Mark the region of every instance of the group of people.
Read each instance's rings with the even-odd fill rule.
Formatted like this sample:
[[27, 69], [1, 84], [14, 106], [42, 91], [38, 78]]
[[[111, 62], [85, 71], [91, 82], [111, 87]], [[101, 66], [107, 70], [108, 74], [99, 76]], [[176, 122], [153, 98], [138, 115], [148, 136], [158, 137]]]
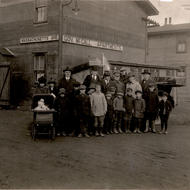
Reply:
[[[140, 82], [137, 81], [133, 73], [126, 73], [125, 68], [119, 70], [115, 70], [111, 73], [110, 71], [105, 71], [103, 78], [100, 78], [96, 67], [93, 67], [90, 74], [84, 80], [82, 84], [76, 81], [72, 76], [72, 69], [67, 68], [63, 71], [64, 75], [57, 85], [52, 81], [49, 82], [48, 92], [52, 94], [55, 98], [54, 104], [54, 108], [57, 112], [55, 121], [56, 123], [56, 128], [57, 136], [61, 136], [72, 135], [80, 137], [100, 136], [104, 137], [105, 135], [123, 133], [136, 133], [149, 132], [156, 133], [155, 122], [156, 118], [160, 117], [161, 123], [161, 127], [160, 134], [167, 134], [168, 122], [169, 116], [173, 106], [168, 99], [168, 94], [164, 91], [159, 97], [157, 87], [155, 83], [151, 78], [151, 73], [145, 69], [142, 74], [144, 79]], [[45, 79], [39, 81], [38, 89], [43, 90], [45, 87]]]

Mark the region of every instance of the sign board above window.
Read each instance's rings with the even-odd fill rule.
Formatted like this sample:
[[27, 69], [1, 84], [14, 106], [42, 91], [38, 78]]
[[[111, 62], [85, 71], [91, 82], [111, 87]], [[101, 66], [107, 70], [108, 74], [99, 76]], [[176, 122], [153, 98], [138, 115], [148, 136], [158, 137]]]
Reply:
[[[99, 41], [91, 39], [84, 38], [68, 35], [64, 34], [62, 40], [65, 43], [75, 44], [79, 45], [92, 47], [96, 48], [100, 48], [105, 49], [117, 51], [123, 51], [123, 46], [119, 44], [111, 43], [112, 42]], [[55, 41], [59, 39], [59, 36], [57, 35], [51, 35], [47, 36], [42, 36], [30, 37], [20, 38], [20, 42], [21, 44], [36, 43], [44, 42]]]

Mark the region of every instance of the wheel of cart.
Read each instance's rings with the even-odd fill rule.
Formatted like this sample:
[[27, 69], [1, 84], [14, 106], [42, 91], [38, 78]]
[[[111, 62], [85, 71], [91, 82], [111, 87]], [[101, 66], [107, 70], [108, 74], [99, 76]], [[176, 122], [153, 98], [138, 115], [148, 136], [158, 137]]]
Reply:
[[[56, 112], [53, 108], [54, 98], [52, 95], [46, 94], [37, 94], [33, 96], [32, 106], [33, 116], [33, 125], [31, 133], [33, 141], [34, 140], [36, 140], [37, 136], [40, 135], [45, 135], [49, 137], [49, 139], [54, 140], [55, 140], [55, 130], [54, 117]], [[49, 107], [49, 110], [37, 110], [33, 109], [37, 106], [37, 104], [40, 99], [44, 99], [45, 104]]]

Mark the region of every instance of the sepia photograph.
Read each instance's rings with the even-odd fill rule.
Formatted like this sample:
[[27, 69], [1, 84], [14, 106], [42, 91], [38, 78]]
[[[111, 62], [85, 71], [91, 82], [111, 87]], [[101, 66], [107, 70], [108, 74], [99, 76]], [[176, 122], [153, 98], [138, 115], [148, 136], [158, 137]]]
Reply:
[[0, 0], [0, 189], [108, 189], [145, 190], [190, 190], [190, 127], [190, 83], [190, 0]]

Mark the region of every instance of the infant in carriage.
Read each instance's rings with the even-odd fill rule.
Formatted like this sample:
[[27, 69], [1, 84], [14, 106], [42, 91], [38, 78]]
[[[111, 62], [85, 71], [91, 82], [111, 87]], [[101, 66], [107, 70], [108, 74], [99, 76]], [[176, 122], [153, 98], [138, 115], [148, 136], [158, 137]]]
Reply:
[[51, 109], [49, 107], [45, 105], [44, 99], [40, 99], [38, 102], [37, 108], [36, 106], [34, 109], [36, 111], [46, 111]]

